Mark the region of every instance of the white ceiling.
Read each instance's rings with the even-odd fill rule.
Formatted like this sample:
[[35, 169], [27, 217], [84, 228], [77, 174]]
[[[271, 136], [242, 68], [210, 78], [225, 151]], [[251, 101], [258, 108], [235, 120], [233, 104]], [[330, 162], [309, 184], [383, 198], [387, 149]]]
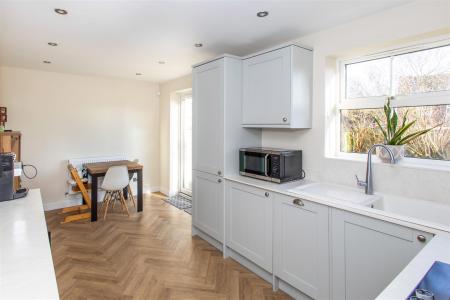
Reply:
[[[190, 65], [223, 53], [244, 55], [294, 39], [306, 34], [327, 28], [407, 2], [403, 0], [342, 0], [252, 1], [113, 1], [38, 1], [0, 1], [0, 64], [4, 65], [71, 73], [119, 77], [161, 82], [190, 73]], [[269, 17], [257, 19], [256, 12], [264, 10], [269, 11]], [[69, 15], [57, 15], [53, 8], [67, 9]], [[58, 47], [47, 46], [47, 42], [58, 42]], [[193, 45], [199, 41], [205, 46], [197, 49]], [[50, 60], [52, 64], [43, 64], [42, 60]], [[157, 64], [160, 60], [167, 61], [164, 65]], [[137, 71], [144, 75], [136, 76]]]

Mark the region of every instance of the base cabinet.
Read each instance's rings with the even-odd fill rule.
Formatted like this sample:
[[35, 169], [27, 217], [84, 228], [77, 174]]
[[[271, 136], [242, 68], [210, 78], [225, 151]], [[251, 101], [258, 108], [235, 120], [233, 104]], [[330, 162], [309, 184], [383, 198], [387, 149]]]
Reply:
[[218, 241], [223, 243], [224, 213], [224, 186], [223, 179], [218, 176], [203, 172], [194, 170], [193, 173], [193, 225]]
[[332, 208], [332, 242], [331, 246], [332, 258], [332, 298], [336, 300], [348, 300], [375, 299], [383, 290], [426, 244], [432, 237], [432, 235], [409, 228], [360, 215]]
[[272, 194], [267, 191], [249, 186], [232, 182], [227, 182], [226, 191], [226, 245], [260, 267], [271, 273], [272, 267]]
[[328, 233], [329, 217], [329, 208], [326, 206], [296, 198], [280, 195], [276, 195], [274, 203], [275, 207], [274, 212], [274, 272], [275, 276], [285, 281], [302, 292], [315, 299], [329, 299], [329, 237]]

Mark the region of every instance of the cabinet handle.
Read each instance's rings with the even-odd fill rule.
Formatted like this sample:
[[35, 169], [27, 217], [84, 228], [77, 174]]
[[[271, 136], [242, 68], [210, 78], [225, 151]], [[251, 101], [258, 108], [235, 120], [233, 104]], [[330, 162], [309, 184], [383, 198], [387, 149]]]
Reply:
[[269, 197], [270, 193], [269, 195], [269, 192], [265, 192], [265, 197]]
[[426, 237], [423, 235], [418, 235], [417, 238], [418, 241], [423, 243], [426, 242]]
[[297, 198], [298, 199], [294, 199], [293, 202], [293, 204], [299, 206], [304, 206], [304, 204], [302, 200]]
[[222, 173], [220, 170], [216, 173], [219, 175], [223, 174]]
[[217, 182], [220, 183], [222, 182], [222, 179], [218, 179]]
[[287, 122], [287, 118], [285, 117], [282, 118], [283, 122]]

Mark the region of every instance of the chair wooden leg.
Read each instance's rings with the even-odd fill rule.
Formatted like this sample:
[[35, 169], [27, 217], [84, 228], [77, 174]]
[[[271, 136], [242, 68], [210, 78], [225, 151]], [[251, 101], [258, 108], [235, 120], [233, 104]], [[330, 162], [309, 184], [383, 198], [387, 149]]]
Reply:
[[132, 190], [131, 191], [131, 187], [132, 186], [128, 185], [128, 195], [132, 202], [134, 207], [136, 207], [136, 205]]
[[124, 208], [125, 207], [127, 215], [130, 216], [127, 205], [126, 204], [125, 197], [124, 199], [123, 193], [120, 193], [120, 199], [123, 204]]
[[102, 211], [105, 205], [105, 204], [110, 197], [111, 196], [110, 193], [111, 193], [110, 191], [106, 191], [103, 200], [100, 210], [101, 211]]
[[103, 219], [105, 220], [106, 218], [107, 213], [110, 202], [112, 198], [113, 197], [109, 197], [107, 200], [106, 205], [105, 203], [105, 207]]

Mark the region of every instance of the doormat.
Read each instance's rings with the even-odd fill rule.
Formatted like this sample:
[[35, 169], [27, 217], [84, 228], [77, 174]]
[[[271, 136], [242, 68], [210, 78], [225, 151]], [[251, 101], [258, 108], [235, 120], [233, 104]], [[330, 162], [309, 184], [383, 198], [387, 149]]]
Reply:
[[178, 208], [178, 209], [183, 210], [188, 213], [192, 215], [192, 199], [191, 197], [180, 193], [176, 195], [168, 198], [164, 200], [166, 202]]

